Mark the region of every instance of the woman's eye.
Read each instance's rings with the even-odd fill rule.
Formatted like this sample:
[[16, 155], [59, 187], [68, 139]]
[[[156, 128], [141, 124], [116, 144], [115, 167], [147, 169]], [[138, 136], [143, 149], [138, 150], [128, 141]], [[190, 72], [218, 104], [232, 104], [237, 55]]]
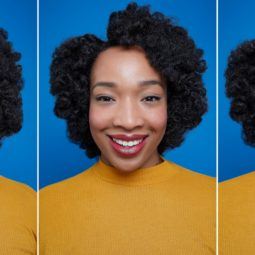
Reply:
[[109, 102], [113, 100], [111, 97], [107, 96], [100, 96], [96, 97], [97, 102], [98, 101], [105, 102]]
[[152, 102], [159, 101], [161, 98], [157, 96], [148, 96], [143, 99], [148, 102]]

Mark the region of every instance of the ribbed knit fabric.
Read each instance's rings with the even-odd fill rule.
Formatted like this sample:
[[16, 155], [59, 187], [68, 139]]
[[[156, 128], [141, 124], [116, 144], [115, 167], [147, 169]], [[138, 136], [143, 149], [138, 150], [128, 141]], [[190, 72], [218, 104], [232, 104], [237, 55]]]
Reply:
[[8, 179], [0, 176], [0, 255], [36, 255], [36, 193], [32, 189], [25, 185]]
[[164, 162], [149, 168], [139, 169], [134, 172], [124, 174], [100, 161], [86, 171], [76, 176], [61, 182], [49, 186], [40, 191], [40, 255], [82, 255], [86, 254], [93, 255], [107, 254], [112, 255], [185, 255], [200, 255], [215, 254], [215, 182], [213, 178], [196, 173], [165, 160]]
[[251, 255], [255, 254], [255, 171], [232, 179], [221, 183], [220, 182], [219, 189], [219, 246], [220, 254], [229, 255]]

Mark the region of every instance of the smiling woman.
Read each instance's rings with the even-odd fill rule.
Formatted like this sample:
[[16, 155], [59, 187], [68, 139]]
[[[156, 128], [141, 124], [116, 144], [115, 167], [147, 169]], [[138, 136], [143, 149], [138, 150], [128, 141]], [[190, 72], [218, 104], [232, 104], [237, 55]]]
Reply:
[[65, 42], [54, 52], [51, 68], [51, 93], [56, 97], [55, 112], [57, 116], [67, 121], [69, 138], [83, 149], [90, 158], [100, 156], [99, 161], [89, 169], [74, 177], [47, 187], [40, 191], [40, 254], [192, 254], [215, 254], [214, 230], [215, 208], [215, 179], [191, 171], [164, 159], [161, 154], [168, 149], [173, 149], [181, 145], [187, 132], [198, 125], [207, 109], [206, 91], [203, 85], [202, 76], [206, 68], [205, 62], [202, 58], [203, 51], [197, 48], [185, 29], [174, 24], [172, 20], [157, 12], [151, 13], [149, 7], [130, 3], [125, 10], [111, 13], [107, 31], [108, 41], [103, 41], [91, 34], [75, 37]]

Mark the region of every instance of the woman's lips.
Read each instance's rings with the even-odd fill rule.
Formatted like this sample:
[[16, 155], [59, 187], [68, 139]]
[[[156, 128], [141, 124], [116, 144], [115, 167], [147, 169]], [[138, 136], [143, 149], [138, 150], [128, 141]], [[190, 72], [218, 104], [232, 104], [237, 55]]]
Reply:
[[145, 145], [146, 144], [146, 140], [147, 136], [145, 136], [142, 141], [138, 144], [133, 146], [124, 146], [115, 142], [110, 136], [110, 143], [113, 148], [120, 156], [127, 157], [132, 157], [137, 155], [142, 149]]

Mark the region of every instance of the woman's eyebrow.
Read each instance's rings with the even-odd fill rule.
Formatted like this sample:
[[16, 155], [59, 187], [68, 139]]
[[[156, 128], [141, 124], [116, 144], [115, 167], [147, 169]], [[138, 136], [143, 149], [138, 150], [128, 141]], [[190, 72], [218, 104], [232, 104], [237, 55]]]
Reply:
[[157, 85], [162, 86], [162, 82], [158, 80], [147, 80], [139, 82], [139, 85], [143, 86], [152, 85]]
[[[93, 90], [97, 87], [108, 87], [112, 88], [117, 86], [117, 84], [113, 82], [106, 82], [102, 81], [104, 82], [98, 82], [93, 85], [91, 89], [92, 90]], [[138, 86], [144, 86], [157, 85], [162, 86], [162, 82], [158, 80], [143, 80], [145, 81], [140, 81], [138, 84]]]
[[116, 87], [116, 84], [113, 82], [98, 82], [96, 83], [92, 86], [91, 90], [93, 90], [97, 87], [108, 87], [113, 88], [111, 87]]

